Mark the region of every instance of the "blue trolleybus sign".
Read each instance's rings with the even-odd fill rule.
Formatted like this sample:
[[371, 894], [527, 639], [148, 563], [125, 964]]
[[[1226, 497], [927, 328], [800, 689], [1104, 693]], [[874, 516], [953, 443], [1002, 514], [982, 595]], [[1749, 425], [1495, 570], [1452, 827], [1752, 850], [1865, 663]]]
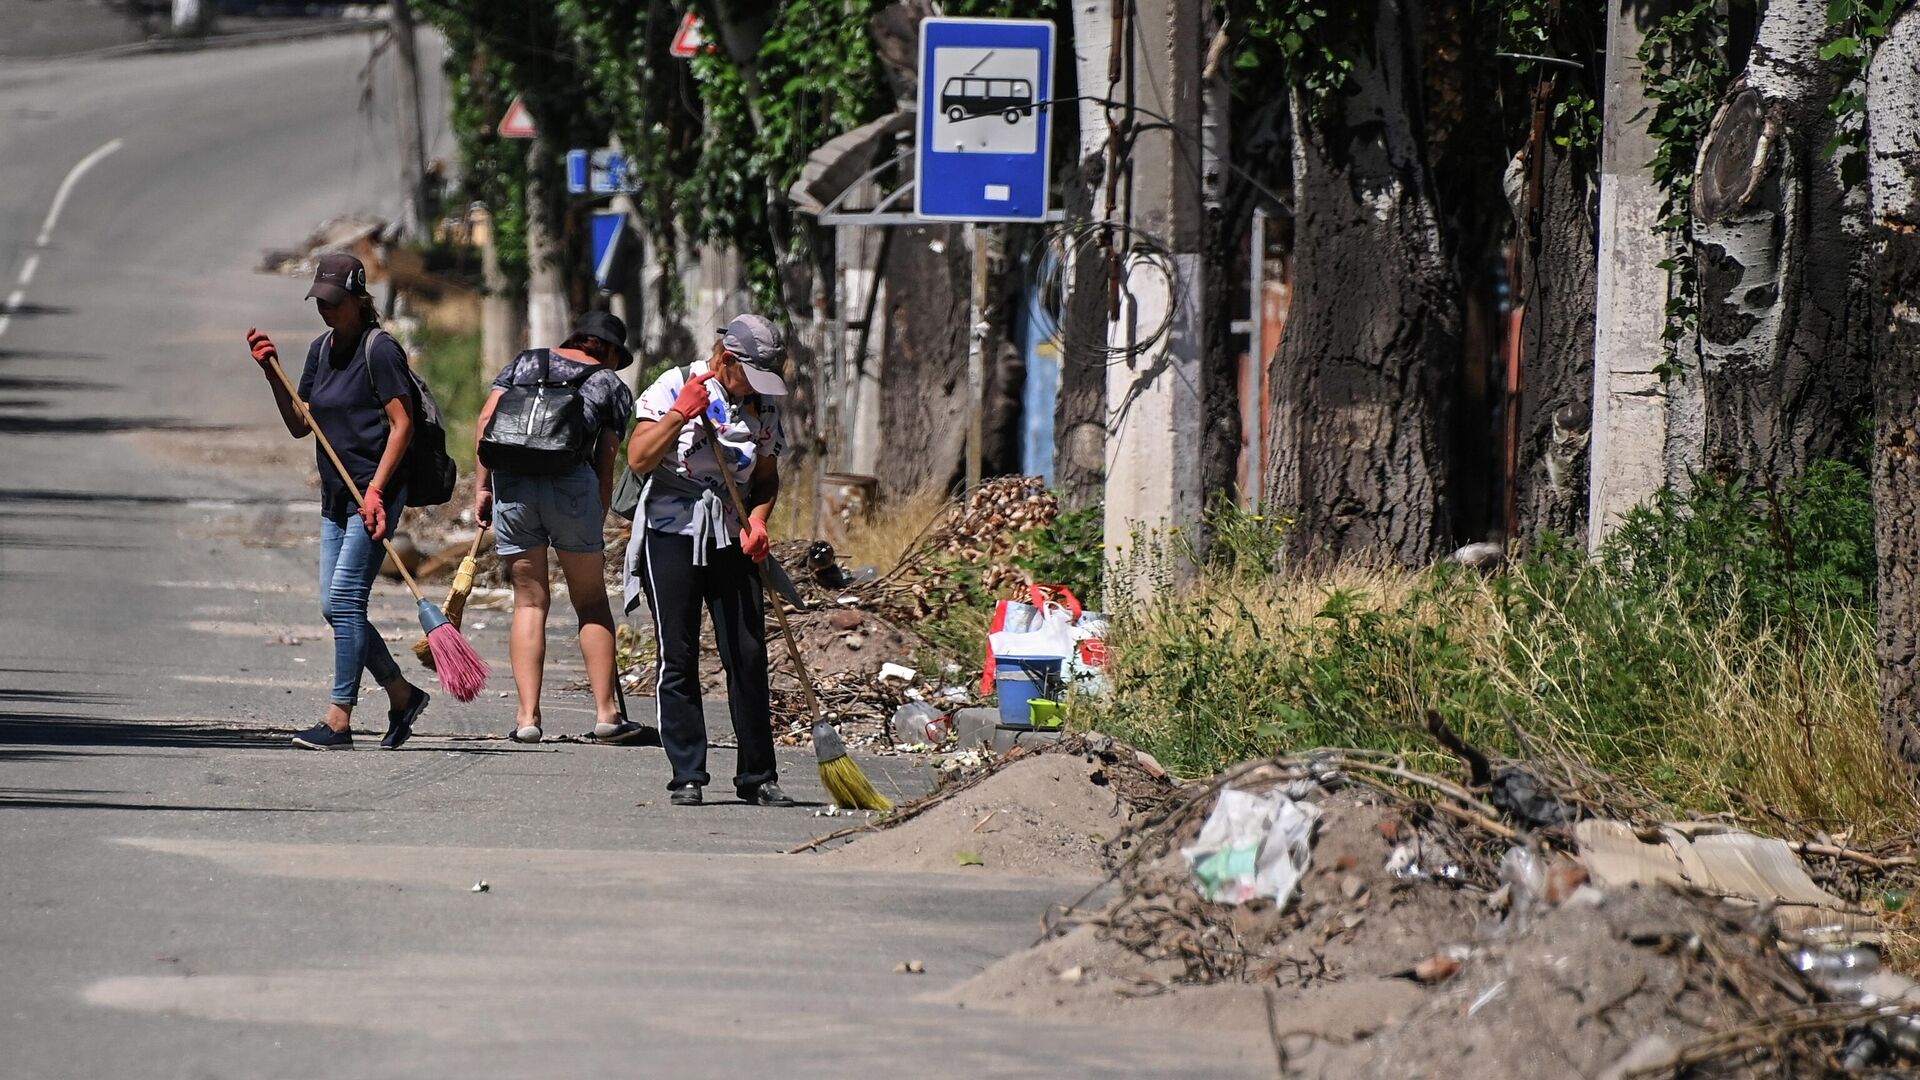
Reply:
[[915, 210], [927, 219], [975, 221], [1036, 221], [1044, 219], [1048, 204], [1050, 111], [1045, 105], [1053, 80], [1055, 26], [1046, 20], [927, 18], [921, 24], [918, 133], [916, 153]]

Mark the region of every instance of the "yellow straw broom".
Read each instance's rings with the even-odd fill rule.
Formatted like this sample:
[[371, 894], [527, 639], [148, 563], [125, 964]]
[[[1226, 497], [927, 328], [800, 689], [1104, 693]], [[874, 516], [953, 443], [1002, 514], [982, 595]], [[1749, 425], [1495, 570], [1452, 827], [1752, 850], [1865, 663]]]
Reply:
[[[891, 810], [893, 804], [877, 790], [847, 753], [844, 742], [833, 725], [823, 717], [811, 679], [785, 615], [782, 604], [766, 562], [755, 563], [762, 580], [764, 593], [773, 609], [812, 717], [812, 738], [821, 780], [836, 805], [844, 809]], [[706, 436], [729, 494], [744, 527], [749, 515], [729, 465], [722, 454], [718, 437], [710, 419], [702, 415]]]
[[[476, 572], [476, 561], [481, 542], [486, 532], [486, 526], [482, 525], [475, 537], [469, 550], [460, 562], [443, 609], [449, 623], [457, 628], [461, 626], [464, 607], [472, 589]], [[423, 633], [412, 646], [414, 655], [429, 671], [435, 668], [428, 637]]]

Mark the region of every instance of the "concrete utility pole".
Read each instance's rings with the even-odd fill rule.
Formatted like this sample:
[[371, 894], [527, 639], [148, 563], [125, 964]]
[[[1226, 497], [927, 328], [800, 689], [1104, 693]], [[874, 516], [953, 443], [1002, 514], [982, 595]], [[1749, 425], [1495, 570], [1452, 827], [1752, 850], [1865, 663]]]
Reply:
[[408, 0], [389, 0], [389, 30], [395, 47], [396, 75], [395, 127], [398, 136], [402, 187], [405, 197], [403, 205], [402, 234], [411, 237], [426, 237], [430, 232], [425, 184], [426, 164], [416, 34]]
[[481, 248], [484, 295], [482, 299], [482, 367], [488, 371], [501, 366], [522, 348], [524, 336], [519, 317], [511, 300], [506, 276], [500, 267], [492, 216], [485, 204], [475, 203], [469, 208], [469, 224], [472, 241]]
[[[1109, 346], [1122, 352], [1108, 364], [1105, 532], [1110, 567], [1154, 532], [1199, 521], [1203, 500], [1203, 243], [1205, 226], [1198, 140], [1203, 118], [1202, 74], [1211, 23], [1211, 0], [1135, 0], [1114, 17], [1125, 24], [1119, 37], [1126, 51], [1121, 99], [1157, 115], [1133, 113], [1132, 124], [1154, 127], [1135, 138], [1129, 157], [1107, 178], [1124, 221], [1136, 231], [1123, 265], [1114, 320], [1109, 325]], [[1142, 239], [1165, 246], [1164, 257], [1140, 249]], [[1167, 332], [1143, 348], [1138, 347], [1165, 323]]]
[[1657, 229], [1664, 197], [1648, 168], [1657, 148], [1641, 113], [1653, 104], [1644, 92], [1643, 67], [1635, 57], [1648, 25], [1668, 7], [1661, 0], [1609, 0], [1605, 113], [1601, 163], [1595, 358], [1590, 470], [1588, 545], [1596, 549], [1629, 510], [1647, 500], [1667, 481], [1666, 449], [1669, 438], [1669, 394], [1657, 371], [1666, 358], [1662, 336], [1670, 275], [1656, 265], [1670, 254], [1667, 237]]

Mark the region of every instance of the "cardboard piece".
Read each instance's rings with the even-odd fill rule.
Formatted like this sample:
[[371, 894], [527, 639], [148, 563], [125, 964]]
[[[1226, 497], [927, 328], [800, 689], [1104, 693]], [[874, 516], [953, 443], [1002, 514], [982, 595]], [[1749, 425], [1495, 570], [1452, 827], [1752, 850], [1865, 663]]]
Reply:
[[1716, 824], [1672, 824], [1660, 826], [1657, 837], [1646, 839], [1625, 823], [1591, 818], [1573, 827], [1579, 855], [1595, 886], [1606, 888], [1663, 884], [1745, 902], [1773, 905], [1780, 929], [1811, 939], [1830, 942], [1883, 944], [1884, 932], [1870, 911], [1848, 903], [1819, 887], [1784, 841]]

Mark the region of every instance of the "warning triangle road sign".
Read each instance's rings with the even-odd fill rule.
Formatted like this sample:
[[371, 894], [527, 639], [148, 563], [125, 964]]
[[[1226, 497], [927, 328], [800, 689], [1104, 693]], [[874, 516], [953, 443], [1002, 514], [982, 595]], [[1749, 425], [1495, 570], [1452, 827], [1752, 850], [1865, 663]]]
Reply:
[[515, 95], [497, 129], [497, 133], [501, 138], [530, 139], [536, 137], [537, 132], [533, 116], [525, 104], [521, 96]]
[[688, 12], [684, 17], [670, 45], [670, 52], [673, 56], [685, 59], [694, 57], [697, 53], [712, 48], [704, 34], [703, 23], [695, 12]]

